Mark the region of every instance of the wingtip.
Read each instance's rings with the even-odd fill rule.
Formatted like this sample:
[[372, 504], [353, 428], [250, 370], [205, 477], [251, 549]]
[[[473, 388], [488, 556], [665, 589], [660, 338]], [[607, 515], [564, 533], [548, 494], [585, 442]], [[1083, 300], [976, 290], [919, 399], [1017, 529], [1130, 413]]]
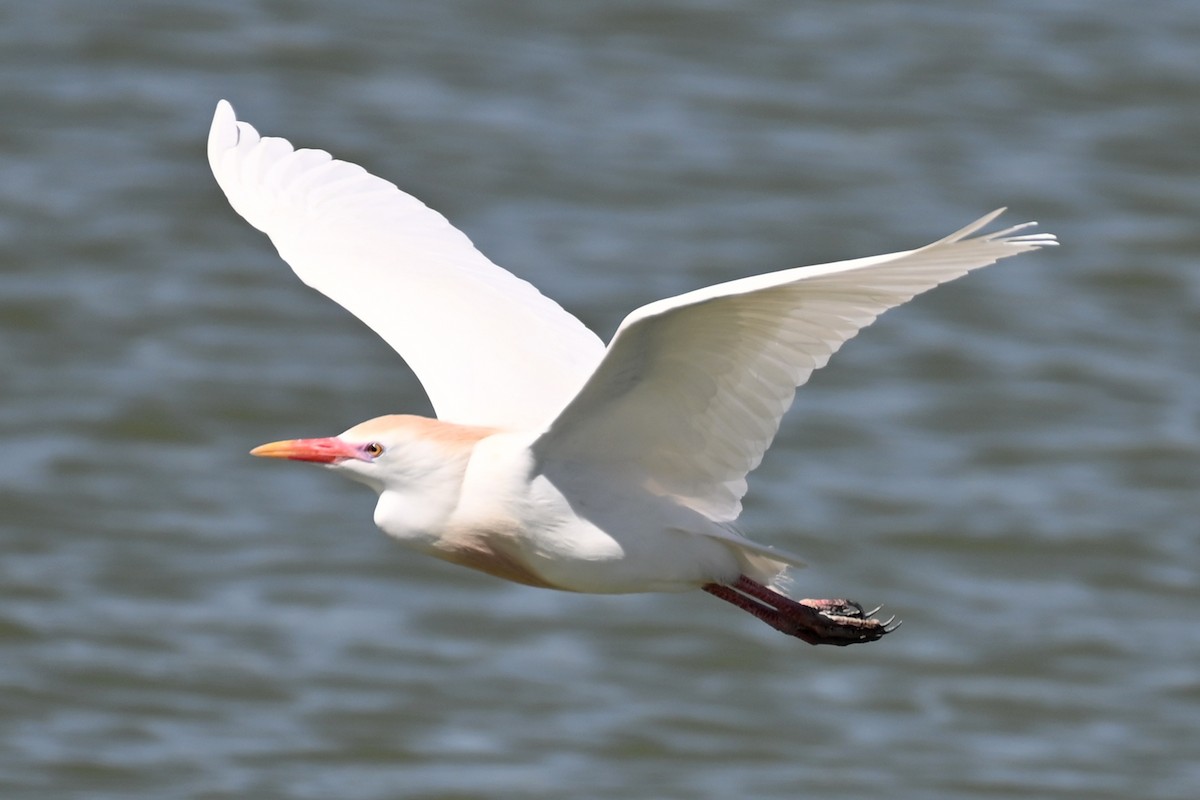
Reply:
[[208, 140], [208, 147], [210, 159], [222, 151], [236, 146], [239, 138], [236, 115], [232, 106], [227, 100], [221, 99], [217, 103], [211, 125]]
[[[977, 238], [988, 241], [1018, 245], [1027, 249], [1034, 249], [1044, 246], [1053, 246], [1059, 244], [1055, 234], [1042, 232], [1021, 234], [1018, 232], [1035, 227], [1039, 224], [1035, 221], [1030, 221], [981, 235]], [[940, 241], [934, 244], [948, 243], [964, 240], [988, 226], [1007, 211], [1008, 207], [1000, 207]]]
[[237, 120], [235, 111], [232, 105], [226, 99], [220, 99], [217, 103], [214, 111], [212, 128], [217, 128], [218, 126], [229, 127], [231, 123], [236, 123]]
[[1046, 232], [1019, 233], [1039, 226], [1036, 221], [1029, 221], [1000, 230], [986, 235], [987, 240], [1007, 243], [1035, 249], [1044, 246], [1054, 246], [1058, 244], [1056, 234]]

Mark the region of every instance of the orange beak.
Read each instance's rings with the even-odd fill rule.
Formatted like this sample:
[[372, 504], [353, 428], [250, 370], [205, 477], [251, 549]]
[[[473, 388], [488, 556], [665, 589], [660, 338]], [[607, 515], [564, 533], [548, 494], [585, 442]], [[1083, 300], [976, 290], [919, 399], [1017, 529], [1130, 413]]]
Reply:
[[285, 440], [261, 445], [250, 451], [251, 455], [262, 457], [277, 458], [328, 464], [347, 459], [365, 459], [364, 454], [357, 448], [336, 437], [326, 438]]

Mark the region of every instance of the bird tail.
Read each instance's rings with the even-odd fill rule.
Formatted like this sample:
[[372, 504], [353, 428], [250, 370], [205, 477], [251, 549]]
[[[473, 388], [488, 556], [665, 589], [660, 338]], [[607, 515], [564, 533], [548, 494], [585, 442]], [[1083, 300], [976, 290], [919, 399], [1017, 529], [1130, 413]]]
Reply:
[[708, 533], [710, 537], [720, 541], [734, 551], [746, 576], [758, 582], [776, 589], [782, 589], [787, 580], [787, 570], [791, 567], [803, 568], [807, 565], [799, 556], [770, 546], [760, 544], [746, 538], [731, 529], [716, 533]]

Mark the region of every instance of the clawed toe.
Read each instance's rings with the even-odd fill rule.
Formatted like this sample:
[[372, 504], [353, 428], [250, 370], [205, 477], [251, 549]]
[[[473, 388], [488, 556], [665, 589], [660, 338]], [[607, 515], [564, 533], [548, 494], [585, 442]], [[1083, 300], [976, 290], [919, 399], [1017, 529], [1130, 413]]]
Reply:
[[842, 599], [805, 599], [797, 602], [803, 606], [817, 611], [819, 623], [816, 630], [800, 637], [815, 644], [830, 644], [840, 646], [877, 640], [897, 629], [901, 623], [897, 621], [894, 615], [885, 621], [877, 620], [875, 616], [883, 606], [879, 606], [866, 612], [858, 602]]
[[[839, 599], [805, 599], [798, 602], [815, 610], [828, 617], [835, 618], [844, 618], [856, 620], [872, 620], [884, 606], [880, 605], [870, 610], [864, 610], [861, 604], [851, 600]], [[885, 627], [890, 626], [895, 619], [894, 615], [885, 622], [879, 623]]]
[[860, 619], [872, 616], [875, 612], [864, 612], [863, 608], [859, 603], [845, 599], [802, 599], [799, 603], [828, 616], [856, 618]]
[[863, 642], [875, 641], [888, 633], [886, 626], [876, 619], [865, 619], [857, 617], [843, 617], [829, 616], [829, 625], [823, 626], [821, 643], [839, 645], [845, 645]]

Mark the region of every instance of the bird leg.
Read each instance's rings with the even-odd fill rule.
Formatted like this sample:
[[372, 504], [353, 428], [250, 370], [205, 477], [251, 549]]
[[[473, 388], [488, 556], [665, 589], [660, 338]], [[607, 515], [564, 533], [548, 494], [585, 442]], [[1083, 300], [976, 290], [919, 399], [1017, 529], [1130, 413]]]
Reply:
[[842, 599], [812, 599], [794, 600], [744, 576], [740, 576], [733, 585], [709, 584], [702, 587], [705, 591], [750, 613], [775, 629], [814, 645], [827, 644], [840, 646], [878, 640], [900, 625], [889, 620], [882, 622], [872, 616], [878, 609], [865, 613], [858, 603]]

